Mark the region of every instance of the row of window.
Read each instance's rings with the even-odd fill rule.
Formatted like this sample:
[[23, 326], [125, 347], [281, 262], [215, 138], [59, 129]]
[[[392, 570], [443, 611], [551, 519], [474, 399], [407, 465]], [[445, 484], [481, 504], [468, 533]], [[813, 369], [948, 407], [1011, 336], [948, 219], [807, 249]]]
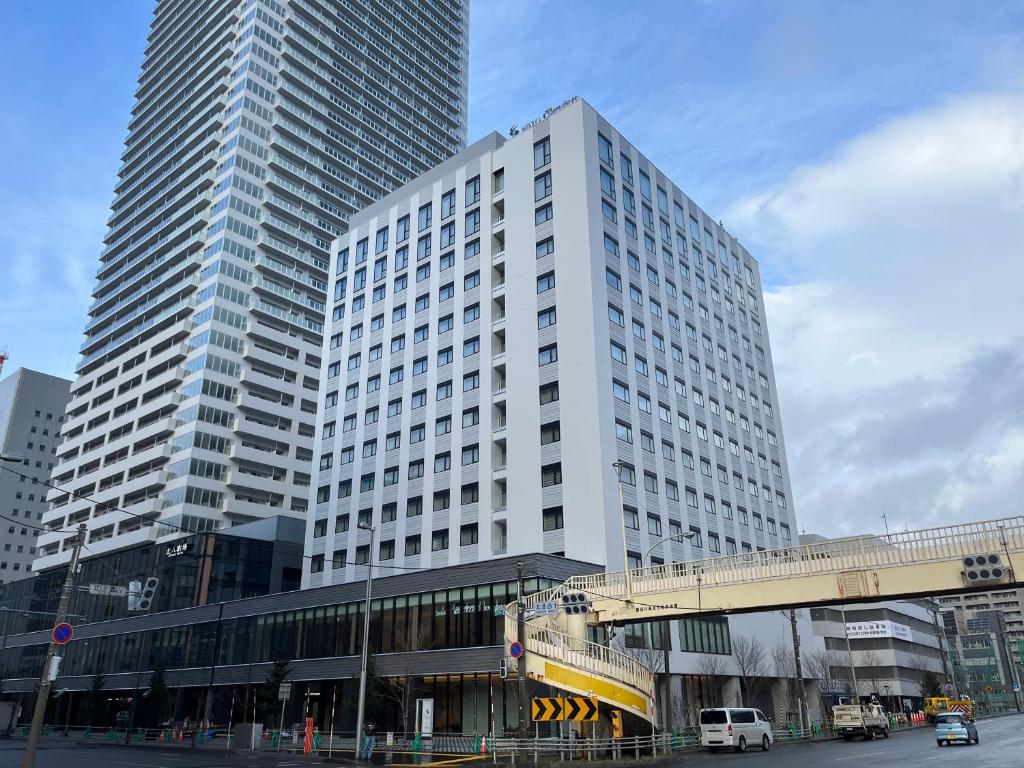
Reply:
[[[476, 523], [461, 525], [459, 532], [459, 544], [464, 547], [479, 544], [478, 526]], [[435, 552], [449, 549], [449, 529], [444, 529], [431, 532], [431, 551]], [[393, 538], [379, 542], [378, 563], [396, 559], [396, 542]], [[420, 555], [423, 537], [419, 535], [406, 536], [404, 543], [404, 555], [407, 557]], [[333, 552], [331, 564], [333, 569], [345, 568], [349, 563], [347, 549], [338, 549]], [[354, 565], [364, 565], [369, 563], [369, 545], [356, 546], [354, 561]], [[316, 573], [324, 571], [325, 554], [318, 554], [311, 557], [311, 572]]]
[[[714, 258], [716, 252], [722, 266], [726, 269], [731, 255], [734, 272], [739, 276], [741, 263], [739, 256], [735, 251], [729, 252], [722, 240], [715, 237], [707, 226], [703, 226], [703, 244], [701, 239], [702, 227], [696, 215], [686, 216], [683, 205], [678, 200], [672, 200], [676, 228], [685, 231], [689, 223], [689, 231], [695, 245], [705, 247], [710, 258]], [[602, 179], [609, 177], [614, 178], [615, 168], [612, 144], [608, 138], [599, 133], [598, 140]], [[651, 178], [642, 168], [639, 172], [639, 187], [645, 210], [652, 211], [644, 216], [645, 223], [653, 230], [653, 211], [647, 203], [653, 203]], [[623, 187], [632, 198], [632, 187], [634, 183], [632, 159], [623, 152], [620, 155], [619, 171], [623, 181]], [[659, 185], [657, 189], [657, 206], [660, 215], [669, 218], [669, 196], [665, 189]], [[748, 287], [755, 288], [752, 268], [748, 265], [744, 265]], [[615, 189], [614, 184], [607, 185], [603, 180], [602, 186], [614, 201]]]
[[[758, 452], [756, 465], [765, 472], [769, 471], [780, 480], [783, 476], [780, 462], [773, 459], [769, 460], [765, 454]], [[633, 429], [630, 423], [621, 419], [615, 419], [616, 438], [629, 446], [634, 443]], [[652, 454], [656, 453], [656, 440], [653, 434], [640, 429], [640, 445], [644, 451]], [[661, 439], [662, 457], [669, 462], [676, 462], [677, 456], [674, 443], [667, 439]], [[679, 457], [684, 467], [695, 471], [694, 456], [692, 452], [683, 447]], [[752, 469], [755, 464], [754, 451], [748, 446], [743, 444], [743, 458]], [[701, 472], [707, 477], [711, 477], [711, 464], [709, 459], [700, 456]], [[740, 455], [740, 444], [730, 438], [728, 442], [730, 453], [737, 459]], [[724, 444], [719, 433], [714, 432], [716, 446], [724, 450]], [[720, 465], [720, 471], [726, 468]], [[706, 428], [702, 434], [706, 435]]]
[[[766, 484], [762, 484], [759, 492], [757, 481], [747, 478], [747, 489], [750, 496], [754, 499], [762, 498], [768, 505], [773, 503], [784, 509], [788, 508], [785, 494], [776, 490], [773, 495], [772, 488]], [[653, 495], [659, 495], [659, 480], [657, 474], [645, 469], [643, 475], [644, 490]], [[636, 486], [636, 473], [632, 464], [623, 461], [619, 474], [621, 480], [625, 485]], [[676, 502], [680, 500], [678, 484], [674, 480], [665, 478], [665, 494], [668, 499]], [[689, 507], [698, 508], [696, 490], [686, 488], [686, 500]], [[743, 476], [739, 473], [733, 472], [733, 483], [739, 494], [744, 492]], [[727, 469], [719, 464], [719, 481], [725, 488], [729, 487]], [[714, 501], [713, 497], [705, 496], [705, 510], [710, 514], [715, 514]], [[702, 473], [710, 480], [711, 476], [709, 461], [705, 473], [703, 465], [706, 460], [702, 459]], [[728, 508], [727, 519], [731, 519], [731, 508], [726, 501], [722, 503]]]
[[[783, 522], [778, 524], [772, 516], [765, 517], [759, 512], [753, 511], [749, 517], [746, 507], [737, 506], [735, 519], [731, 503], [722, 500], [721, 505], [722, 518], [744, 526], [752, 527], [754, 531], [764, 531], [773, 536], [781, 535], [786, 541], [791, 540], [791, 532], [788, 523]], [[624, 505], [623, 517], [626, 528], [640, 531], [640, 517], [637, 509], [629, 505]], [[660, 514], [653, 512], [647, 512], [647, 530], [649, 534], [659, 537], [663, 535]], [[717, 516], [714, 496], [705, 493], [704, 504], [706, 515]], [[682, 534], [681, 523], [669, 519], [670, 537], [679, 538]], [[688, 506], [697, 509], [697, 491], [688, 487], [686, 491]], [[691, 532], [695, 532], [695, 536], [691, 543], [695, 546], [702, 547], [699, 528], [691, 527]]]
[[[467, 208], [481, 202], [481, 188], [480, 177], [476, 176], [464, 183], [463, 207]], [[456, 189], [444, 191], [441, 197], [440, 204], [441, 221], [445, 221], [456, 214]], [[433, 222], [433, 202], [427, 202], [419, 207], [417, 213], [417, 231], [421, 233], [431, 229]], [[399, 244], [409, 240], [411, 232], [411, 222], [409, 214], [397, 219], [395, 230], [395, 243]], [[388, 250], [390, 228], [386, 226], [376, 230], [374, 241], [374, 254], [380, 254]], [[357, 241], [354, 262], [357, 266], [366, 262], [369, 255], [369, 236]], [[347, 271], [349, 258], [349, 248], [340, 252], [336, 273], [341, 274]]]
[[[771, 411], [770, 384], [767, 375], [743, 360], [739, 354], [731, 353], [721, 342], [717, 346], [717, 363], [715, 359], [716, 349], [710, 336], [703, 334], [701, 340], [703, 352], [698, 348], [697, 329], [691, 324], [686, 322], [686, 336], [696, 354], [688, 354], [691, 371], [699, 378], [703, 372], [710, 385], [717, 385], [721, 376], [723, 389], [727, 392], [732, 392], [732, 380], [728, 373], [730, 364], [737, 378], [741, 378], [745, 375], [752, 388], [759, 384], [762, 392], [761, 399]], [[648, 332], [646, 323], [632, 313], [629, 326], [638, 346], [646, 352]], [[626, 313], [615, 301], [608, 301], [608, 317], [613, 326], [625, 330], [627, 326]], [[656, 353], [669, 354], [664, 335], [656, 329], [650, 332], [652, 346]], [[671, 357], [680, 366], [684, 365], [684, 352], [682, 346], [671, 341]], [[615, 290], [621, 290], [621, 283], [616, 273], [609, 269], [607, 273], [609, 287]], [[767, 361], [761, 346], [756, 346], [758, 365], [767, 366]], [[678, 317], [670, 312], [670, 324], [678, 333], [682, 333]], [[746, 400], [746, 391], [741, 383], [736, 385], [742, 393], [737, 392], [737, 396]], [[751, 402], [757, 401], [759, 397], [751, 392]], [[618, 345], [623, 359], [626, 351]], [[700, 355], [704, 355], [703, 368]], [[749, 340], [744, 338], [749, 349]]]
[[[540, 445], [546, 445], [561, 441], [560, 422], [556, 420], [540, 425]], [[461, 447], [461, 466], [472, 466], [480, 462], [479, 443]], [[451, 470], [451, 451], [440, 451], [433, 456], [433, 470], [435, 474]], [[418, 459], [408, 462], [407, 480], [419, 479], [424, 476], [425, 459]], [[452, 432], [452, 416], [443, 416], [435, 419], [435, 436], [445, 436]], [[383, 487], [395, 486], [400, 481], [398, 465], [383, 469]], [[361, 453], [363, 459], [371, 459], [378, 454], [378, 441], [376, 437], [363, 441]], [[347, 466], [355, 461], [355, 446], [345, 446], [337, 453], [339, 466]], [[366, 473], [360, 479], [359, 492], [371, 492], [376, 486], [376, 473]], [[426, 424], [419, 424], [410, 428], [410, 444], [424, 442], [426, 435]], [[401, 446], [401, 432], [396, 431], [387, 435], [384, 449], [389, 452], [398, 450]], [[468, 428], [479, 423], [479, 408], [465, 410], [463, 417], [463, 427]], [[334, 463], [334, 452], [321, 453], [319, 466], [321, 471], [330, 469]], [[318, 488], [317, 503], [325, 503], [331, 499], [331, 486], [324, 485]], [[351, 479], [344, 479], [339, 486], [340, 499], [351, 495]], [[551, 485], [561, 483], [560, 467], [557, 472], [558, 481], [551, 481], [547, 472], [542, 473], [542, 485]]]

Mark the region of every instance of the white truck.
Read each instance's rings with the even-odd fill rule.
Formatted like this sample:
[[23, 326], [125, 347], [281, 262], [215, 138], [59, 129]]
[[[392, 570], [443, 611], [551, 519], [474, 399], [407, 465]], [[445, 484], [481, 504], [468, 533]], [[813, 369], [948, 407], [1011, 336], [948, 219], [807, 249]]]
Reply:
[[841, 704], [832, 707], [834, 732], [848, 741], [858, 736], [866, 740], [871, 740], [878, 736], [888, 738], [890, 731], [890, 725], [887, 717], [882, 707], [877, 704]]

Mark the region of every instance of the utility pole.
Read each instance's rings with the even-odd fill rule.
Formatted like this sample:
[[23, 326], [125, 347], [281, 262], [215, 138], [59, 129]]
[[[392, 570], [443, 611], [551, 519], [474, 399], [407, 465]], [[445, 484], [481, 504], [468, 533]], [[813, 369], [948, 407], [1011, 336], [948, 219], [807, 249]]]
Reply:
[[672, 733], [671, 696], [670, 656], [671, 642], [671, 620], [661, 621], [663, 651], [664, 697], [663, 705], [664, 709], [663, 719], [666, 733]]
[[845, 605], [841, 606], [841, 613], [843, 625], [843, 631], [849, 660], [853, 686], [854, 704], [860, 704], [859, 687], [856, 675], [855, 662], [852, 653], [849, 635], [848, 633], [846, 620]]
[[[59, 646], [51, 637], [39, 682], [39, 688], [21, 768], [33, 768], [35, 756], [41, 732], [51, 684], [50, 673], [53, 659]], [[83, 522], [78, 528], [75, 538], [55, 621], [55, 626], [65, 621], [73, 591], [80, 552], [85, 539], [86, 526]]]
[[517, 661], [518, 693], [518, 713], [519, 729], [521, 737], [525, 738], [528, 733], [526, 700], [527, 696], [527, 674], [525, 657], [526, 639], [526, 633], [525, 612], [523, 604], [524, 592], [524, 568], [523, 561], [518, 561], [516, 567], [517, 589], [517, 638], [524, 651], [523, 655]]
[[795, 673], [799, 704], [801, 709], [800, 716], [800, 722], [801, 730], [808, 731], [810, 726], [805, 684], [802, 672], [802, 663], [800, 647], [800, 638], [798, 633], [795, 609], [791, 608], [789, 612], [795, 664]]
[[[357, 528], [368, 531], [369, 535], [366, 589], [364, 615], [360, 678], [355, 739], [356, 749], [356, 759], [360, 759], [363, 753], [362, 735], [365, 713], [365, 700], [367, 681], [369, 631], [371, 616], [372, 588], [373, 550], [375, 528], [369, 524], [358, 523]], [[370, 755], [366, 755], [368, 760]]]
[[[619, 506], [619, 525], [621, 530], [624, 556], [623, 573], [626, 603], [630, 602], [632, 598], [631, 580], [629, 568], [629, 555], [626, 530], [625, 529], [625, 511], [621, 472], [625, 465], [623, 462], [617, 461], [612, 465], [615, 470], [618, 494]], [[640, 565], [643, 565], [642, 558]]]
[[933, 621], [936, 628], [937, 637], [943, 669], [943, 673], [947, 683], [952, 681], [949, 666], [948, 655], [949, 651], [948, 649], [949, 645], [945, 630], [944, 624], [940, 622], [938, 614], [938, 606], [935, 600], [931, 599], [929, 602], [930, 611], [933, 617]]

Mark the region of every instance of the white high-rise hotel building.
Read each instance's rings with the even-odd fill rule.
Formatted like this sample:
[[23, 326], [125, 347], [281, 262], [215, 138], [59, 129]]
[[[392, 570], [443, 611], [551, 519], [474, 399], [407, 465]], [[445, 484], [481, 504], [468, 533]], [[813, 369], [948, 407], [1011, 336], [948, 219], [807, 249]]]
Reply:
[[[358, 523], [376, 528], [375, 561], [400, 568], [427, 568], [543, 551], [620, 569], [625, 556], [636, 567], [649, 551], [653, 563], [776, 547], [792, 541], [795, 523], [758, 266], [750, 254], [585, 102], [576, 100], [507, 140], [494, 133], [352, 217], [349, 232], [334, 245], [308, 528], [305, 585], [316, 586], [365, 576], [369, 534]], [[625, 520], [621, 514], [614, 462], [622, 462]]]
[[86, 330], [53, 481], [78, 495], [54, 490], [35, 570], [65, 562], [73, 529], [83, 520], [89, 528], [87, 556], [189, 530], [208, 530], [275, 514], [306, 515], [331, 240], [344, 233], [350, 214], [441, 162], [466, 144], [468, 0], [419, 0], [413, 4], [380, 0], [162, 0], [156, 5]]

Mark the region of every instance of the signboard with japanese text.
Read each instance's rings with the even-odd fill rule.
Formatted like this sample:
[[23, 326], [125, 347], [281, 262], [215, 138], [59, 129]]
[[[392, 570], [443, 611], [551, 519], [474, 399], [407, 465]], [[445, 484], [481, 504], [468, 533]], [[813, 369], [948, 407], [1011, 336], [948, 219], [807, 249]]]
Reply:
[[908, 641], [912, 641], [912, 631], [910, 627], [887, 620], [879, 620], [876, 621], [847, 622], [845, 626], [846, 635], [849, 639], [892, 638]]

